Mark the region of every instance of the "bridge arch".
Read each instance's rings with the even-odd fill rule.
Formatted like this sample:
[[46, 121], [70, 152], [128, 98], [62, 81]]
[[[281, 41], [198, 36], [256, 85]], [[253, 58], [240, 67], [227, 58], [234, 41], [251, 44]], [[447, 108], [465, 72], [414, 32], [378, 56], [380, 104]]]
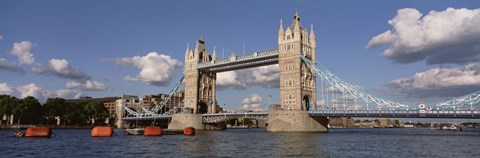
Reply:
[[209, 108], [208, 104], [203, 101], [199, 101], [197, 104], [198, 113], [203, 114], [209, 113], [208, 112]]
[[302, 110], [309, 111], [313, 110], [313, 105], [312, 107], [311, 100], [312, 100], [310, 95], [304, 95], [302, 99]]

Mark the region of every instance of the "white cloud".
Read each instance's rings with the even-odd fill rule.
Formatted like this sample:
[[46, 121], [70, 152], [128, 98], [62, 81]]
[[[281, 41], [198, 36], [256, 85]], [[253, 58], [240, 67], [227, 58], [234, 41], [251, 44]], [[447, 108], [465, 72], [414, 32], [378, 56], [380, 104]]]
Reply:
[[39, 74], [54, 75], [62, 78], [80, 80], [88, 80], [92, 77], [89, 76], [81, 70], [77, 68], [72, 67], [67, 60], [63, 59], [50, 59], [49, 62], [48, 67], [46, 67], [41, 64], [36, 64], [32, 67], [32, 71], [35, 73]]
[[2, 38], [4, 37], [0, 35], [0, 40], [4, 39]]
[[124, 78], [124, 80], [133, 81], [141, 80], [147, 85], [166, 86], [173, 78], [175, 70], [179, 69], [182, 65], [180, 61], [174, 59], [167, 55], [162, 54], [158, 54], [155, 52], [151, 52], [144, 56], [139, 56], [120, 58], [115, 58], [114, 62], [118, 64], [135, 67], [140, 69], [140, 73], [136, 77], [128, 76]]
[[223, 72], [217, 74], [217, 84], [219, 87], [219, 89], [226, 88], [245, 88], [248, 86], [254, 86], [258, 85], [267, 88], [279, 88], [279, 65], [268, 65], [270, 66], [265, 66], [249, 69], [234, 71]]
[[35, 46], [32, 42], [28, 41], [21, 41], [23, 42], [15, 43], [14, 42], [13, 47], [11, 51], [10, 50], [10, 54], [17, 56], [20, 63], [23, 64], [32, 64], [36, 61], [35, 60], [32, 53], [33, 47]]
[[0, 70], [4, 70], [17, 73], [22, 74], [26, 73], [25, 72], [23, 68], [21, 66], [14, 62], [7, 61], [6, 59], [2, 58], [0, 58]]
[[65, 89], [53, 90], [48, 90], [33, 83], [16, 87], [14, 87], [6, 83], [0, 83], [0, 94], [4, 94], [14, 96], [18, 98], [26, 98], [24, 97], [32, 96], [38, 99], [41, 103], [45, 102], [47, 97], [48, 98], [61, 97], [67, 99], [74, 99], [78, 98], [83, 95], [83, 94], [74, 90]]
[[430, 11], [427, 15], [423, 16], [418, 10], [410, 8], [399, 9], [396, 16], [387, 22], [394, 28], [372, 38], [368, 43], [367, 48], [373, 48], [383, 45], [390, 44], [390, 48], [383, 51], [383, 56], [389, 58], [398, 63], [411, 63], [425, 60], [427, 64], [462, 63], [480, 61], [480, 8], [471, 10], [463, 8], [461, 9], [448, 8], [444, 11], [439, 12], [435, 11]]
[[33, 83], [31, 83], [27, 85], [23, 85], [16, 88], [19, 94], [19, 98], [24, 98], [30, 96], [32, 96], [38, 99], [39, 100], [45, 100], [44, 93], [42, 92], [43, 90], [43, 88], [39, 87], [35, 84]]
[[60, 89], [58, 90], [52, 91], [48, 91], [45, 97], [46, 98], [53, 98], [58, 97], [68, 99], [77, 99], [84, 95], [83, 94], [75, 90], [67, 89]]
[[125, 81], [133, 82], [137, 82], [141, 81], [141, 79], [137, 77], [127, 76], [122, 79]]
[[385, 31], [385, 32], [374, 37], [370, 40], [367, 46], [367, 48], [373, 48], [380, 47], [380, 46], [392, 43], [394, 40], [394, 34], [393, 36], [391, 30], [390, 30]]
[[242, 110], [249, 111], [265, 111], [265, 109], [263, 107], [263, 101], [262, 97], [258, 94], [251, 94], [249, 97], [245, 98], [242, 102], [243, 105]]
[[234, 71], [228, 71], [226, 72], [218, 73], [217, 76], [216, 84], [220, 89], [222, 86], [227, 87], [246, 87], [246, 83], [242, 83], [241, 81], [237, 80], [237, 73]]
[[108, 87], [103, 83], [102, 83], [98, 81], [88, 80], [84, 82], [70, 81], [66, 83], [66, 87], [68, 90], [72, 90], [78, 88], [80, 88], [85, 91], [102, 91], [107, 90]]
[[103, 91], [107, 89], [107, 86], [105, 84], [101, 83], [102, 82], [88, 80], [84, 85], [83, 83], [82, 89], [86, 91]]
[[71, 81], [66, 83], [66, 88], [69, 89], [74, 89], [82, 86], [82, 83], [74, 81]]
[[11, 95], [15, 94], [14, 93], [14, 88], [10, 85], [6, 83], [0, 83], [0, 94]]
[[390, 83], [379, 87], [379, 90], [410, 98], [443, 97], [455, 97], [463, 95], [477, 91], [480, 89], [480, 64], [471, 64], [461, 67], [454, 68], [444, 67], [431, 69], [424, 72], [417, 73], [413, 76], [408, 78], [403, 78], [391, 81]]

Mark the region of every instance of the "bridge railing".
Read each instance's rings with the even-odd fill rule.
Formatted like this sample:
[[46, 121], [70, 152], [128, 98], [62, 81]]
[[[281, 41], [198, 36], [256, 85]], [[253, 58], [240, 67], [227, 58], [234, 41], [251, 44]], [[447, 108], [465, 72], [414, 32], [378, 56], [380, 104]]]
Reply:
[[268, 112], [235, 112], [233, 113], [223, 113], [207, 114], [203, 114], [202, 121], [204, 123], [215, 123], [237, 118], [242, 117], [253, 119], [267, 119], [268, 115]]

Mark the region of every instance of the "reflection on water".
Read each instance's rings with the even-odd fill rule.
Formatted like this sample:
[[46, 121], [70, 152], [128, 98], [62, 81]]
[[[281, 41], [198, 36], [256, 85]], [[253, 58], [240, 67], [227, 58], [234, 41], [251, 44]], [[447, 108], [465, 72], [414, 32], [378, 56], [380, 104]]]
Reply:
[[123, 130], [116, 130], [114, 136], [110, 138], [91, 138], [89, 129], [54, 129], [52, 138], [13, 138], [14, 130], [0, 130], [0, 157], [14, 157], [18, 156], [27, 157], [160, 157], [276, 157], [480, 157], [480, 151], [476, 150], [480, 143], [480, 132], [443, 131], [424, 129], [331, 129], [329, 133], [269, 133], [262, 129], [231, 129], [224, 131], [199, 131], [196, 136], [168, 135], [158, 137], [128, 136]]

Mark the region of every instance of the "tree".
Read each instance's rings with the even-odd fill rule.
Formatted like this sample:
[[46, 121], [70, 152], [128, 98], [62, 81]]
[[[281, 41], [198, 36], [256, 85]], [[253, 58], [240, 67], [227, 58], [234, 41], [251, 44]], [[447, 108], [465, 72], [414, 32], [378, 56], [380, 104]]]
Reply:
[[18, 117], [18, 124], [20, 124], [22, 119], [25, 119], [26, 124], [27, 123], [38, 123], [40, 122], [36, 121], [41, 119], [43, 115], [43, 110], [41, 105], [37, 99], [31, 96], [29, 96], [25, 98], [20, 100], [18, 106], [13, 107], [12, 113]]
[[49, 119], [47, 120], [51, 120], [53, 116], [54, 119], [56, 116], [60, 116], [62, 118], [59, 120], [63, 120], [65, 109], [65, 105], [67, 104], [63, 98], [48, 98], [46, 102], [43, 106], [45, 114], [45, 117]]
[[[96, 100], [89, 100], [81, 103], [85, 104], [84, 105], [84, 111], [86, 115], [88, 118], [88, 123], [89, 121], [92, 125], [94, 124], [98, 124], [104, 122], [107, 117], [109, 116], [108, 109], [100, 102]], [[91, 123], [90, 120], [93, 120]]]
[[[6, 115], [8, 116], [13, 114], [13, 108], [19, 106], [19, 101], [16, 97], [7, 95], [0, 95], [0, 117], [2, 117]], [[7, 119], [7, 122], [9, 122], [10, 118], [9, 116]]]
[[86, 119], [83, 108], [83, 105], [79, 103], [72, 103], [65, 106], [65, 111], [63, 114], [63, 116], [64, 124], [73, 125], [83, 125], [86, 123]]

